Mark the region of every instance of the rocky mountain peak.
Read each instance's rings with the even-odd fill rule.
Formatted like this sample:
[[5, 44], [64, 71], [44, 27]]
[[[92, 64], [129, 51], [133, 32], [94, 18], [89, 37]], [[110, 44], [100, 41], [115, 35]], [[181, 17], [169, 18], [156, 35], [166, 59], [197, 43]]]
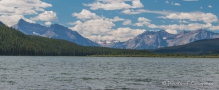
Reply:
[[71, 30], [68, 28], [58, 24], [54, 24], [49, 27], [43, 26], [39, 24], [31, 23], [24, 21], [26, 20], [20, 19], [18, 23], [18, 24], [13, 26], [14, 28], [19, 30], [25, 34], [30, 35], [34, 35], [46, 37], [51, 38], [61, 39], [69, 41], [76, 43], [80, 45], [87, 46], [98, 46], [100, 45], [96, 43], [86, 38], [85, 38], [75, 31]]
[[29, 23], [27, 22], [23, 19], [21, 19], [17, 22], [20, 23]]
[[152, 31], [146, 31], [143, 33], [135, 37], [134, 38], [124, 42], [117, 43], [111, 46], [114, 48], [118, 48], [135, 49], [154, 49], [163, 47], [174, 46], [186, 44], [199, 40], [206, 39], [210, 39], [219, 38], [219, 33], [215, 33], [210, 31], [208, 31], [204, 29], [197, 29], [199, 30], [191, 31], [184, 31], [178, 34], [171, 34], [167, 32], [164, 30], [156, 31], [158, 32]]
[[59, 24], [53, 24], [49, 27], [61, 28], [67, 28]]

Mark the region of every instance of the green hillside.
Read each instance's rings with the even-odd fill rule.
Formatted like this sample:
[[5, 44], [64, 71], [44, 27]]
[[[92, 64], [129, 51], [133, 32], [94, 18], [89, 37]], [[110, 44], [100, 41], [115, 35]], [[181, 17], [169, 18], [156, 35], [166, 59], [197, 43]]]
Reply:
[[96, 55], [146, 55], [150, 54], [150, 52], [145, 50], [132, 50], [114, 49], [97, 47], [87, 47], [78, 45], [74, 43], [69, 42], [64, 40], [53, 39], [35, 36], [29, 36], [22, 33], [12, 28], [10, 28], [4, 25], [0, 25], [0, 55], [34, 55], [32, 56], [39, 55], [49, 56], [51, 55], [56, 56], [54, 55], [71, 56], [77, 56]]
[[201, 54], [199, 55], [208, 54], [219, 54], [219, 39], [208, 39], [204, 40], [201, 40], [197, 41], [184, 45], [170, 47], [162, 48], [154, 50], [154, 52], [159, 53], [169, 53], [174, 54], [172, 53], [177, 54], [175, 53], [184, 54]]

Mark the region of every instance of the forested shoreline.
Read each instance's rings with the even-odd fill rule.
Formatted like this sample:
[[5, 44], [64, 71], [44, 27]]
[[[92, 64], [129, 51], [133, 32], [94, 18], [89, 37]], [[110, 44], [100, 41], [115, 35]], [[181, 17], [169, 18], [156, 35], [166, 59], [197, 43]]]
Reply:
[[8, 27], [4, 25], [0, 25], [0, 55], [13, 55], [18, 56], [16, 55], [27, 56], [81, 56], [100, 55], [147, 55], [152, 53], [152, 52], [145, 50], [135, 50], [119, 49], [115, 49], [100, 47], [93, 47], [81, 46], [71, 42], [63, 40], [54, 39], [36, 36], [29, 36], [24, 34], [19, 31], [12, 28]]
[[74, 43], [68, 41], [56, 39], [47, 38], [38, 36], [32, 36], [26, 35], [21, 32], [10, 27], [8, 27], [4, 25], [0, 25], [0, 55], [3, 56], [87, 56], [108, 57], [170, 57], [191, 58], [218, 58], [219, 56], [218, 54], [202, 54], [198, 55], [186, 54], [171, 54], [163, 53], [159, 54], [152, 51], [145, 50], [119, 49], [108, 48], [104, 47], [84, 46], [78, 45]]

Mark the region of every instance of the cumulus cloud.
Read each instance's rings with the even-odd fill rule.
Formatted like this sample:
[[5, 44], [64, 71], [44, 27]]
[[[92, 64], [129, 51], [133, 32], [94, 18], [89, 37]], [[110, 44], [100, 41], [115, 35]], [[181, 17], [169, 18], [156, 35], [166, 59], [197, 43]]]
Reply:
[[190, 23], [188, 21], [184, 20], [180, 20], [178, 21], [180, 24], [185, 23]]
[[135, 23], [134, 26], [149, 26], [151, 21], [151, 20], [148, 19], [143, 17], [139, 17], [138, 19], [138, 23]]
[[123, 24], [124, 25], [132, 25], [132, 21], [129, 19], [128, 19], [124, 21]]
[[52, 5], [41, 1], [39, 0], [0, 0], [0, 14], [23, 14], [21, 15], [28, 14], [37, 14], [37, 11], [42, 11], [45, 9], [43, 8], [52, 7]]
[[129, 15], [135, 14], [148, 13], [159, 14], [163, 15], [167, 15], [174, 12], [170, 11], [162, 11], [150, 10], [140, 9], [136, 10], [130, 9], [126, 9], [122, 11], [122, 13], [127, 14], [131, 14]]
[[78, 20], [74, 22], [70, 22], [67, 24], [72, 25], [76, 25], [81, 24], [83, 23], [79, 20]]
[[[124, 19], [117, 16], [111, 19], [109, 18], [97, 16], [96, 13], [95, 16], [100, 18], [92, 18], [86, 19], [82, 21], [78, 20], [79, 21], [69, 23], [69, 24], [74, 25], [71, 29], [77, 31], [81, 34], [87, 38], [88, 38], [94, 41], [107, 40], [116, 40], [125, 41], [132, 38], [137, 35], [144, 32], [145, 30], [136, 29], [132, 29], [127, 27], [121, 28], [117, 28], [115, 29], [112, 27], [117, 26], [113, 23], [119, 21], [124, 21]], [[83, 18], [78, 18], [78, 16], [76, 15], [72, 15], [75, 17], [79, 19], [85, 19]], [[93, 16], [94, 14], [95, 13], [93, 13], [89, 11]], [[80, 14], [78, 13], [73, 13], [76, 14]], [[90, 16], [89, 14], [88, 16]]]
[[34, 20], [38, 20], [50, 22], [53, 21], [57, 21], [58, 19], [57, 14], [56, 16], [56, 12], [50, 11], [44, 11], [44, 12], [33, 18], [30, 19]]
[[219, 25], [217, 26], [213, 26], [208, 29], [212, 30], [219, 30]]
[[80, 13], [76, 13], [76, 12], [72, 14], [72, 16], [77, 18], [78, 19], [86, 21], [87, 20], [100, 19], [105, 18], [103, 19], [107, 19], [113, 22], [123, 21], [126, 19], [121, 18], [117, 16], [116, 15], [113, 19], [109, 19], [107, 18], [102, 16], [102, 17], [99, 16], [94, 13], [90, 12], [89, 10], [83, 9], [82, 10]]
[[45, 22], [46, 27], [47, 26], [49, 26], [53, 23], [49, 22]]
[[167, 29], [174, 30], [195, 30], [204, 28], [208, 28], [212, 27], [212, 24], [209, 23], [205, 24], [193, 23], [189, 23], [191, 24], [183, 24], [177, 25], [179, 24], [165, 25], [160, 25], [155, 27], [158, 28]]
[[[118, 10], [132, 8], [141, 8], [145, 6], [139, 1], [141, 0], [97, 0], [96, 2], [89, 4], [84, 4], [84, 6], [88, 6], [91, 8], [89, 9], [96, 10], [100, 9], [107, 10]], [[129, 4], [125, 2], [130, 1], [133, 3], [131, 4]]]
[[123, 10], [122, 13], [127, 14], [137, 14], [144, 13], [144, 10], [140, 10], [134, 11], [136, 10], [125, 9], [127, 10]]
[[112, 19], [110, 19], [111, 21], [115, 22], [122, 21], [126, 20], [117, 16], [116, 16]]
[[144, 32], [146, 30], [140, 29], [132, 29], [128, 27], [123, 27], [125, 28], [118, 28], [114, 30], [113, 30], [109, 33], [114, 36], [115, 36], [114, 39], [110, 39], [113, 40], [127, 41], [127, 40], [132, 38]]
[[180, 3], [176, 3], [172, 2], [171, 5], [180, 6], [181, 6]]
[[217, 26], [214, 26], [210, 23], [203, 24], [197, 23], [190, 23], [188, 24], [179, 24], [165, 25], [155, 25], [154, 29], [155, 28], [158, 28], [171, 31], [172, 30], [194, 30], [203, 29], [207, 28], [211, 30], [219, 30]]
[[93, 19], [98, 19], [102, 18], [100, 17], [94, 13], [92, 13], [88, 10], [84, 9], [79, 13], [73, 13], [72, 16], [77, 17], [77, 18], [82, 20]]
[[187, 13], [181, 12], [183, 13], [172, 13], [168, 15], [159, 17], [159, 18], [168, 19], [183, 20], [198, 21], [202, 21], [206, 23], [208, 23], [217, 22], [218, 20], [217, 16], [211, 13], [196, 12]]
[[172, 34], [177, 34], [178, 33], [177, 30], [173, 30], [167, 29], [165, 31]]
[[33, 23], [35, 23], [35, 21], [25, 18], [23, 15], [1, 15], [0, 17], [0, 21], [1, 21], [8, 26], [12, 26], [16, 24], [19, 20], [20, 19], [22, 18], [23, 19], [28, 22]]
[[136, 26], [145, 26], [149, 28], [156, 29], [161, 29], [165, 30], [170, 33], [174, 33], [173, 34], [177, 33], [177, 30], [192, 30], [203, 29], [218, 30], [219, 30], [219, 26], [214, 26], [210, 23], [201, 24], [196, 22], [195, 23], [191, 23], [185, 20], [179, 20], [179, 23], [181, 24], [177, 24], [161, 25], [156, 25], [151, 23], [151, 20], [148, 19], [144, 17], [139, 17], [138, 20], [138, 22], [133, 25]]
[[[212, 30], [214, 29], [215, 30], [218, 28], [209, 23], [204, 24], [196, 23], [190, 23], [188, 24], [177, 24], [163, 25], [159, 25], [149, 24], [154, 26], [153, 27], [153, 28], [162, 29], [166, 30], [167, 32], [175, 34], [176, 32], [177, 34], [177, 30], [195, 30], [208, 28]], [[150, 27], [149, 25], [148, 27]]]
[[82, 23], [83, 22], [74, 22], [75, 26], [70, 29], [77, 31], [84, 36], [94, 41], [107, 40], [116, 40], [125, 41], [136, 36], [137, 35], [144, 32], [144, 30], [137, 29], [123, 28], [113, 29], [113, 28], [115, 25], [112, 21], [103, 19], [98, 19], [94, 20], [89, 20]]
[[210, 5], [207, 7], [212, 8], [212, 6]]
[[[5, 23], [9, 26], [13, 26], [12, 25], [17, 23], [19, 19], [23, 18], [24, 19], [29, 22], [36, 22], [34, 21], [23, 17], [26, 15], [36, 15], [41, 12], [45, 11], [44, 9], [48, 7], [52, 7], [52, 5], [47, 3], [40, 0], [0, 0], [0, 13], [1, 21]], [[3, 18], [6, 17], [8, 18]]]

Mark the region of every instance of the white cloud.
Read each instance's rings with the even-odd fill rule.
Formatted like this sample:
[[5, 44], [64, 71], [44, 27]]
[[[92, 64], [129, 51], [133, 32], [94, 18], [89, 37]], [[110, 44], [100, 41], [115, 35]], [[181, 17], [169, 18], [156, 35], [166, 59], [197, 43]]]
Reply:
[[49, 22], [45, 22], [46, 27], [47, 26], [49, 26], [53, 23]]
[[166, 1], [164, 2], [168, 4], [169, 2], [170, 1]]
[[112, 36], [113, 34], [115, 36], [114, 39], [110, 39], [113, 40], [115, 40], [126, 41], [132, 38], [133, 38], [138, 35], [144, 32], [146, 30], [140, 29], [132, 29], [128, 27], [124, 27], [126, 28], [118, 28], [114, 30], [113, 30], [110, 32]]
[[172, 2], [171, 5], [180, 6], [181, 6], [180, 3], [176, 3]]
[[103, 35], [107, 34], [104, 32], [110, 31], [110, 29], [114, 26], [116, 25], [111, 21], [102, 19], [96, 19], [94, 20], [89, 20], [82, 23], [78, 23], [74, 28], [74, 30], [78, 31], [80, 33], [84, 34], [88, 32], [89, 32], [90, 35], [95, 35], [100, 34], [98, 35]]
[[23, 15], [0, 15], [0, 21], [1, 21], [8, 26], [12, 26], [16, 24], [17, 24], [17, 23], [21, 18], [28, 22], [33, 23], [35, 23], [35, 21], [25, 18]]
[[130, 9], [126, 9], [122, 11], [122, 13], [127, 14], [135, 14], [148, 13], [159, 14], [163, 15], [167, 15], [174, 12], [170, 11], [163, 11], [149, 10], [142, 9], [134, 10]]
[[213, 26], [208, 29], [212, 30], [218, 30], [219, 32], [219, 25], [217, 26]]
[[87, 20], [92, 20], [104, 18], [114, 22], [123, 21], [124, 21], [124, 19], [117, 16], [116, 15], [113, 19], [109, 19], [102, 16], [102, 17], [99, 16], [94, 13], [93, 13], [88, 10], [84, 9], [79, 13], [73, 13], [72, 16], [78, 18], [78, 19], [86, 21]]
[[41, 11], [45, 9], [43, 8], [52, 7], [52, 5], [41, 1], [39, 0], [0, 0], [0, 14], [23, 14], [21, 15], [28, 14], [37, 14], [37, 11]]
[[178, 33], [177, 30], [173, 30], [167, 29], [165, 31], [172, 34], [177, 34]]
[[135, 23], [134, 26], [146, 26], [150, 25], [151, 20], [148, 19], [143, 17], [139, 17], [138, 19], [138, 23]]
[[56, 12], [50, 11], [44, 11], [44, 12], [33, 18], [30, 19], [34, 20], [38, 20], [50, 22], [53, 21], [57, 21], [58, 19], [57, 14], [56, 16]]
[[84, 9], [79, 13], [74, 13], [71, 15], [77, 17], [77, 18], [82, 20], [93, 19], [98, 19], [102, 18], [100, 17], [94, 13], [92, 13], [88, 10]]
[[[97, 18], [87, 19], [83, 21], [79, 21], [68, 23], [75, 26], [70, 29], [77, 31], [82, 35], [94, 41], [107, 40], [117, 40], [124, 41], [134, 37], [135, 36], [141, 33], [145, 31], [143, 30], [137, 29], [123, 28], [119, 28], [115, 29], [112, 27], [117, 26], [114, 23], [114, 22], [119, 21], [124, 21], [124, 19], [117, 16], [116, 16], [112, 19], [107, 18], [102, 16], [103, 17], [98, 16], [96, 16], [100, 18]], [[75, 17], [77, 17], [76, 15]], [[78, 19], [80, 19], [79, 17]]]
[[77, 22], [70, 22], [67, 24], [72, 25], [78, 25], [83, 23], [79, 20], [75, 21]]
[[[140, 0], [97, 0], [97, 1], [91, 4], [84, 4], [84, 6], [88, 6], [91, 8], [89, 9], [96, 10], [100, 9], [109, 10], [118, 10], [132, 8], [140, 8], [144, 7], [142, 3], [141, 4]], [[132, 5], [131, 5], [127, 3], [126, 2], [128, 1], [132, 1]]]
[[127, 14], [140, 14], [144, 12], [140, 11], [136, 11], [128, 9], [124, 10], [123, 9], [122, 13]]
[[212, 8], [212, 6], [210, 5], [207, 7]]
[[166, 30], [170, 29], [168, 30], [195, 30], [199, 29], [208, 28], [212, 27], [212, 24], [209, 23], [205, 24], [193, 23], [188, 24], [186, 25], [187, 24], [183, 24], [177, 25], [178, 24], [166, 25], [159, 25], [155, 27], [157, 28], [161, 28]]
[[184, 20], [179, 20], [179, 22], [180, 24], [185, 23], [190, 23], [188, 21]]
[[162, 25], [156, 25], [151, 23], [151, 20], [148, 19], [143, 17], [139, 17], [138, 20], [138, 22], [133, 25], [138, 26], [146, 26], [150, 28], [157, 29], [163, 29], [170, 33], [177, 33], [177, 30], [192, 30], [203, 29], [218, 30], [219, 30], [219, 26], [214, 26], [210, 23], [201, 24], [199, 23], [190, 23], [185, 20], [179, 20], [180, 24], [176, 24]]
[[178, 24], [166, 25], [159, 25], [155, 27], [157, 28], [161, 28], [167, 30], [196, 30], [201, 29], [212, 28], [212, 29], [216, 27], [212, 26], [213, 25], [209, 23], [203, 24], [195, 23], [191, 23], [189, 24], [184, 24], [176, 25]]
[[43, 7], [41, 8], [51, 7], [52, 5], [41, 1], [39, 0], [9, 0], [11, 1], [7, 0], [1, 0], [0, 3], [2, 5], [8, 6], [11, 7], [9, 6], [14, 7]]
[[125, 41], [134, 37], [139, 34], [144, 32], [145, 30], [136, 29], [124, 28], [113, 29], [112, 27], [116, 25], [112, 22], [113, 21], [101, 19], [98, 19], [94, 20], [90, 20], [86, 21], [83, 23], [79, 23], [70, 29], [78, 31], [79, 33], [88, 38], [94, 41], [107, 40], [116, 40]]
[[202, 21], [206, 23], [208, 23], [217, 22], [218, 20], [217, 16], [211, 13], [196, 12], [187, 13], [181, 12], [183, 13], [172, 13], [168, 15], [159, 17], [159, 18], [168, 19], [184, 20], [198, 21]]
[[133, 4], [131, 8], [143, 8], [145, 6], [139, 1], [141, 0], [133, 0], [132, 3]]
[[132, 25], [132, 21], [129, 19], [128, 19], [124, 21], [123, 24], [124, 25]]
[[113, 19], [109, 19], [114, 22], [121, 21], [122, 21], [126, 20], [117, 16], [116, 15]]
[[139, 11], [138, 9], [138, 11], [127, 9], [125, 10], [123, 10], [122, 13], [127, 14], [140, 14], [145, 12], [143, 11]]
[[[26, 15], [36, 15], [41, 12], [45, 11], [44, 9], [48, 7], [52, 7], [52, 5], [44, 2], [40, 0], [0, 0], [0, 13], [1, 21], [9, 26], [11, 26], [17, 23], [19, 19], [23, 18], [24, 19], [29, 22], [36, 22], [34, 21], [23, 17]], [[8, 18], [3, 18], [6, 17]]]

